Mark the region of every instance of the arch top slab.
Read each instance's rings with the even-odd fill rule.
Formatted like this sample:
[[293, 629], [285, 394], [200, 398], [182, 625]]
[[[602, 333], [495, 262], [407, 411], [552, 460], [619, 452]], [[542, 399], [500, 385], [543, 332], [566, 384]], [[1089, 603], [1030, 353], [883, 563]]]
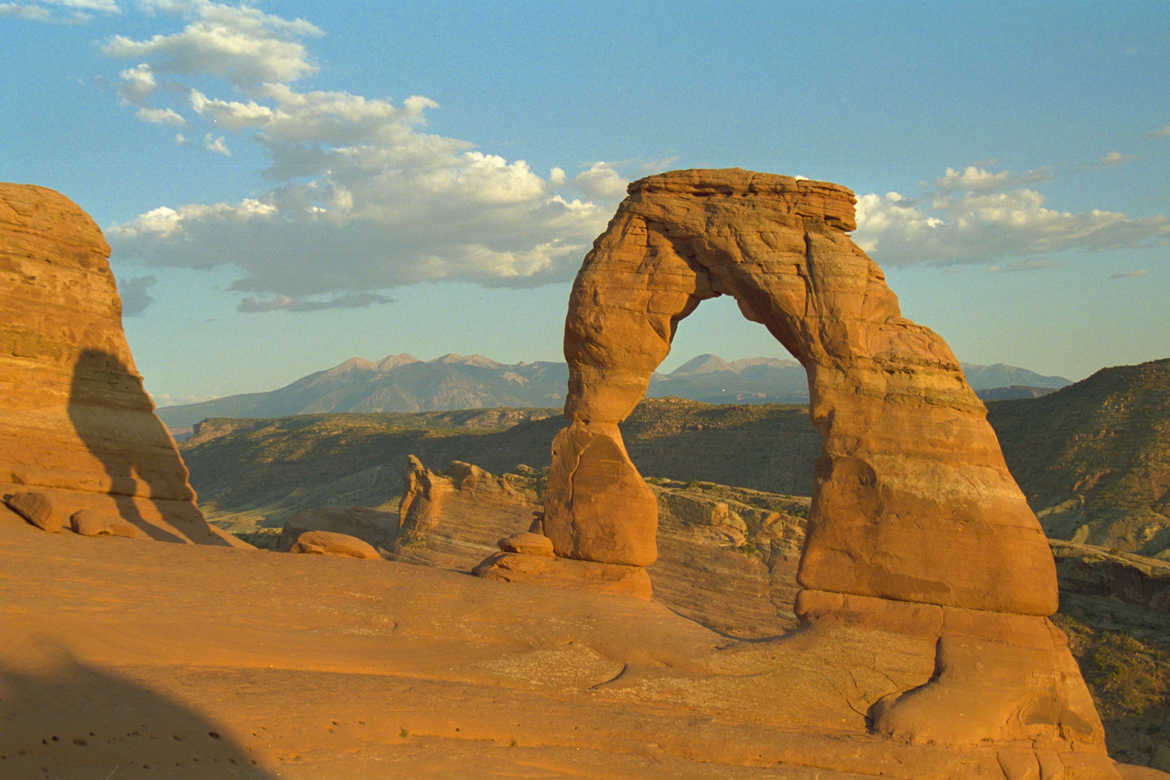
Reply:
[[560, 556], [618, 564], [647, 565], [654, 561], [655, 501], [626, 453], [618, 427], [644, 395], [651, 375], [668, 352], [678, 323], [709, 297], [732, 295], [746, 318], [761, 323], [807, 368], [810, 390], [810, 414], [825, 443], [817, 465], [810, 523], [799, 578], [808, 589], [912, 602], [1031, 615], [1050, 615], [1057, 606], [1055, 570], [1045, 537], [1007, 468], [981, 402], [971, 391], [951, 350], [937, 334], [903, 317], [881, 270], [847, 235], [855, 228], [853, 192], [836, 184], [732, 169], [675, 171], [634, 181], [605, 233], [596, 240], [573, 284], [563, 344], [571, 376], [565, 410], [570, 425], [554, 441], [543, 528]]

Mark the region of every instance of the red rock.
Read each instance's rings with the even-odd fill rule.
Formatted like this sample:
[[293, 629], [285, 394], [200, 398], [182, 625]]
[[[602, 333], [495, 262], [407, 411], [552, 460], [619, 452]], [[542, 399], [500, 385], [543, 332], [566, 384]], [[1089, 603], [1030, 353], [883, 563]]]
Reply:
[[0, 184], [0, 342], [0, 482], [0, 492], [30, 488], [50, 496], [64, 517], [85, 508], [124, 519], [155, 538], [171, 541], [247, 545], [208, 526], [196, 506], [188, 475], [170, 435], [157, 416], [136, 369], [122, 329], [120, 300], [107, 259], [110, 250], [95, 222], [76, 205], [53, 190], [28, 185]]
[[528, 583], [618, 595], [627, 595], [646, 600], [652, 598], [652, 588], [649, 576], [644, 567], [584, 561], [541, 555], [501, 552], [480, 563], [473, 571], [476, 576], [503, 582]]
[[966, 384], [957, 360], [939, 336], [903, 317], [879, 267], [848, 239], [854, 195], [838, 185], [738, 170], [673, 172], [634, 182], [605, 234], [597, 239], [574, 283], [566, 322], [565, 353], [571, 370], [565, 411], [572, 424], [554, 443], [544, 528], [561, 556], [640, 565], [653, 555], [654, 506], [626, 454], [616, 427], [643, 396], [652, 372], [666, 356], [677, 324], [704, 300], [723, 294], [734, 296], [746, 318], [763, 323], [805, 367], [810, 379], [811, 415], [824, 440], [800, 580], [805, 587], [963, 607], [1048, 615], [1056, 609], [1055, 569], [1043, 533], [1006, 468], [982, 404]]
[[52, 500], [42, 492], [24, 491], [5, 496], [4, 503], [34, 526], [51, 533], [59, 532], [63, 526], [63, 521]]
[[85, 536], [97, 536], [106, 535], [130, 538], [146, 538], [146, 534], [135, 526], [118, 517], [97, 511], [88, 509], [75, 512], [70, 519], [70, 526], [75, 533]]
[[312, 554], [363, 559], [381, 559], [380, 555], [372, 546], [360, 539], [344, 534], [327, 531], [307, 531], [299, 536], [290, 548], [289, 553]]
[[554, 557], [554, 550], [551, 540], [541, 534], [530, 532], [521, 532], [498, 540], [500, 551], [547, 557]]
[[[596, 240], [573, 284], [563, 345], [570, 372], [565, 414], [570, 423], [553, 442], [542, 529], [561, 558], [638, 567], [654, 560], [657, 506], [625, 450], [618, 427], [644, 395], [652, 373], [666, 357], [678, 323], [706, 299], [730, 294], [746, 318], [764, 325], [805, 368], [809, 378], [810, 416], [823, 441], [800, 568], [797, 613], [829, 643], [834, 631], [859, 630], [905, 635], [935, 648], [934, 677], [869, 703], [876, 732], [908, 741], [956, 745], [1027, 740], [1062, 743], [1062, 750], [1104, 752], [1103, 729], [1061, 633], [1045, 618], [1057, 608], [1055, 567], [1044, 534], [1005, 465], [995, 434], [949, 347], [937, 334], [903, 317], [881, 270], [846, 235], [854, 228], [852, 192], [837, 185], [733, 169], [676, 171], [634, 182], [605, 233]], [[526, 556], [510, 565], [530, 581], [553, 576], [554, 567]]]

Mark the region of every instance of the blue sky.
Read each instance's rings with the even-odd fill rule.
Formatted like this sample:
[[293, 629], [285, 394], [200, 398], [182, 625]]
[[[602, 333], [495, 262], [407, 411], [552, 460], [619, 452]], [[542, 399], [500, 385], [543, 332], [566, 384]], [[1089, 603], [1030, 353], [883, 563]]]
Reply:
[[[671, 168], [734, 166], [838, 182], [858, 193], [858, 241], [885, 270], [906, 315], [937, 330], [967, 363], [1004, 362], [1078, 379], [1101, 367], [1170, 356], [1170, 90], [1170, 13], [1163, 2], [1080, 3], [828, 2], [635, 2], [221, 3], [178, 0], [0, 0], [1, 180], [41, 184], [62, 191], [94, 216], [113, 245], [113, 265], [126, 305], [125, 327], [140, 370], [159, 404], [269, 389], [356, 355], [480, 353], [504, 362], [559, 359], [564, 309], [572, 276], [632, 179]], [[732, 304], [709, 300], [681, 326], [666, 370], [697, 354], [787, 356], [760, 326], [742, 321]]]

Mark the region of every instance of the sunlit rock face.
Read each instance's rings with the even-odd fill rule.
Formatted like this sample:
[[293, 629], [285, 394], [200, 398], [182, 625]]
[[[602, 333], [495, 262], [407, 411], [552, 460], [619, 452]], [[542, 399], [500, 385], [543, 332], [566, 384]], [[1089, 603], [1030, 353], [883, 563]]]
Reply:
[[817, 463], [809, 526], [799, 570], [798, 616], [821, 631], [844, 625], [919, 637], [936, 657], [934, 677], [867, 703], [875, 732], [899, 738], [955, 744], [1024, 739], [1103, 751], [1102, 728], [1062, 635], [1045, 618], [1057, 609], [1056, 569], [1043, 532], [1008, 470], [983, 405], [971, 390], [952, 351], [936, 333], [903, 317], [881, 270], [847, 235], [854, 228], [853, 193], [839, 185], [735, 169], [677, 171], [635, 181], [605, 233], [593, 245], [572, 287], [563, 346], [571, 374], [565, 412], [570, 424], [554, 439], [542, 527], [559, 557], [617, 565], [647, 566], [655, 561], [656, 501], [627, 455], [618, 426], [642, 399], [652, 373], [667, 355], [678, 323], [707, 298], [730, 294], [746, 318], [762, 324], [807, 369], [811, 417], [825, 444]]
[[0, 353], [0, 494], [34, 493], [47, 496], [65, 524], [74, 513], [85, 511], [83, 527], [105, 524], [112, 528], [125, 521], [155, 539], [225, 545], [230, 542], [207, 525], [195, 504], [195, 496], [171, 436], [157, 417], [136, 369], [121, 325], [121, 304], [108, 260], [110, 249], [94, 221], [72, 201], [49, 189], [28, 185], [0, 184]]

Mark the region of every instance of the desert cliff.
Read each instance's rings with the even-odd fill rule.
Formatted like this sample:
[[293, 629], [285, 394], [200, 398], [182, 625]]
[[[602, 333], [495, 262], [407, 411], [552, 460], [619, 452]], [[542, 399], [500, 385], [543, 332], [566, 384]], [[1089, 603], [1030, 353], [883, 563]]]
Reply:
[[14, 506], [35, 500], [46, 523], [59, 529], [78, 512], [88, 513], [74, 527], [80, 530], [120, 529], [123, 534], [140, 532], [159, 540], [235, 545], [238, 541], [209, 527], [197, 508], [187, 472], [170, 435], [157, 416], [136, 369], [122, 329], [121, 304], [107, 259], [110, 249], [94, 221], [70, 200], [46, 188], [0, 183], [0, 308], [6, 313], [0, 328], [0, 477], [0, 495], [14, 497], [0, 513], [11, 518]]

